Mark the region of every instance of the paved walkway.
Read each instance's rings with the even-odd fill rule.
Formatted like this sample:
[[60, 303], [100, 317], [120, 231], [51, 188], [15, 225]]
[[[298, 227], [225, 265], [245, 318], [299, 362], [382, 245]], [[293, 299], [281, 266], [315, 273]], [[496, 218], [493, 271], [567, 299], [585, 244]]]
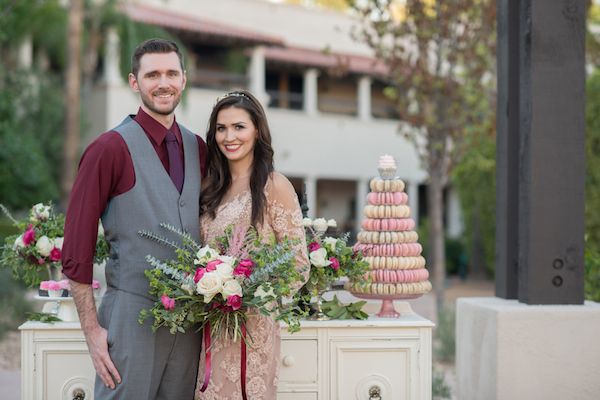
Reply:
[[0, 393], [2, 393], [2, 400], [20, 400], [21, 391], [20, 384], [20, 370], [14, 370], [10, 371], [0, 371]]

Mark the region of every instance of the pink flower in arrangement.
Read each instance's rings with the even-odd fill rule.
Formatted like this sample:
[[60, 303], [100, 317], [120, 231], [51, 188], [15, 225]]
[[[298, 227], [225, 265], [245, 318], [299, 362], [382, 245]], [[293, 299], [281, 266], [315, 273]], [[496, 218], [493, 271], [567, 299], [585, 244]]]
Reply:
[[49, 257], [51, 261], [56, 262], [61, 260], [61, 250], [55, 247], [51, 250]]
[[43, 290], [48, 290], [49, 286], [49, 282], [51, 281], [42, 281], [40, 284], [40, 289]]
[[47, 290], [62, 290], [61, 285], [59, 282], [50, 280], [52, 281], [48, 281], [47, 286]]
[[95, 289], [99, 289], [100, 287], [100, 282], [97, 280], [93, 280], [92, 283], [92, 288]]
[[308, 246], [309, 252], [312, 252], [321, 248], [321, 246], [316, 242], [311, 242]]
[[70, 282], [68, 279], [64, 279], [59, 281], [58, 282], [60, 289], [63, 289], [70, 290]]
[[330, 257], [329, 260], [331, 262], [330, 267], [336, 271], [339, 269], [340, 265], [338, 259], [335, 257]]
[[197, 268], [194, 275], [194, 282], [197, 283], [199, 282], [207, 271], [207, 269], [203, 268]]
[[242, 299], [240, 296], [236, 295], [232, 295], [227, 297], [227, 305], [231, 307], [234, 311], [240, 309], [242, 304]]
[[24, 232], [23, 237], [23, 242], [25, 246], [29, 246], [31, 244], [35, 241], [35, 230], [32, 224], [29, 224], [27, 230]]
[[238, 266], [235, 267], [234, 271], [234, 275], [243, 275], [249, 278], [252, 273], [252, 269], [254, 265], [253, 261], [248, 259], [244, 259], [239, 262]]
[[161, 297], [161, 301], [163, 305], [166, 310], [173, 310], [175, 306], [175, 300], [166, 295], [162, 295]]
[[214, 260], [207, 263], [206, 267], [206, 271], [209, 272], [215, 271], [217, 266], [218, 265], [223, 263], [224, 262], [218, 259], [216, 260]]
[[42, 257], [41, 257], [37, 259], [37, 263], [40, 265], [42, 265], [46, 263], [46, 260]]

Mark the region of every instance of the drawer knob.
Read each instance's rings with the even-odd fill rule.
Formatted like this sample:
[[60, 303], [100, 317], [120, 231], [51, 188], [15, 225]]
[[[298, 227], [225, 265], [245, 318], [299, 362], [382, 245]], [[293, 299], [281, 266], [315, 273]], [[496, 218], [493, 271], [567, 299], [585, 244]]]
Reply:
[[381, 393], [381, 389], [379, 386], [375, 385], [374, 385], [369, 388], [369, 400], [382, 400]]
[[283, 362], [284, 366], [290, 367], [294, 365], [295, 363], [295, 359], [294, 357], [290, 355], [286, 355], [283, 359]]
[[78, 388], [74, 390], [73, 390], [72, 394], [73, 396], [73, 400], [85, 400], [86, 396], [85, 391], [82, 389]]

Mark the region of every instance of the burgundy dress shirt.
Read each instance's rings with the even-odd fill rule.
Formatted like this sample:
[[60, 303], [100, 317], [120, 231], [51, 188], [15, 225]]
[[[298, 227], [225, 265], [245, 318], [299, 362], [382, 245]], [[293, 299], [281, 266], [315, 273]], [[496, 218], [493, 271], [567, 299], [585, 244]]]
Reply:
[[[132, 159], [125, 142], [120, 134], [114, 131], [110, 131], [101, 135], [87, 147], [80, 161], [78, 173], [71, 192], [66, 217], [62, 258], [63, 273], [69, 278], [75, 281], [88, 284], [92, 282], [93, 272], [93, 259], [97, 237], [98, 221], [111, 198], [129, 191], [135, 185], [135, 172]], [[149, 139], [166, 171], [169, 172], [169, 160], [165, 138], [168, 130], [140, 108], [134, 120], [139, 123]], [[206, 144], [202, 138], [197, 135], [199, 150], [200, 166], [203, 177], [205, 174]], [[184, 155], [181, 133], [176, 120], [170, 128], [177, 140], [182, 163]]]

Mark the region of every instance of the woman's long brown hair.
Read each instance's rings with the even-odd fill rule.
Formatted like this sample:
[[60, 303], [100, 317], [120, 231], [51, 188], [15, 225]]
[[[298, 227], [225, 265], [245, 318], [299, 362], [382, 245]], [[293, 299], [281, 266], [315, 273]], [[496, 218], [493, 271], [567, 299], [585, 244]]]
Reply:
[[251, 222], [254, 227], [263, 222], [266, 200], [264, 189], [268, 179], [273, 170], [273, 151], [271, 143], [271, 136], [264, 110], [258, 100], [248, 91], [241, 90], [228, 93], [217, 102], [211, 113], [207, 135], [207, 173], [200, 198], [200, 214], [207, 214], [214, 219], [216, 215], [216, 211], [232, 182], [228, 161], [216, 144], [216, 125], [218, 113], [222, 110], [233, 107], [247, 111], [257, 131], [257, 136], [253, 151], [253, 161], [249, 187], [250, 185], [252, 205]]

